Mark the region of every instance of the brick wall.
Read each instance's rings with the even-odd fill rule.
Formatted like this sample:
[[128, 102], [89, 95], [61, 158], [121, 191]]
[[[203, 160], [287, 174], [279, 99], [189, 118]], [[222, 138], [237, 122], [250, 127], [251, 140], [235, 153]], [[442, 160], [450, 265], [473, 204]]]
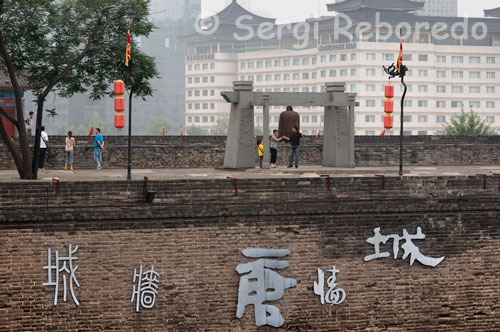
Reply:
[[[184, 136], [186, 137], [161, 137], [133, 136], [133, 168], [191, 168], [218, 167], [223, 165], [226, 138], [213, 136], [203, 137]], [[453, 137], [435, 136], [423, 137], [414, 136], [405, 138], [404, 160], [407, 165], [488, 165], [500, 163], [500, 136], [488, 137]], [[355, 157], [357, 166], [368, 166], [399, 165], [399, 137], [374, 137], [358, 136], [355, 141]], [[105, 167], [112, 168], [126, 168], [128, 152], [126, 137], [116, 136], [114, 137], [105, 137], [106, 147], [103, 157]], [[306, 137], [302, 143], [302, 148], [300, 153], [301, 163], [305, 165], [320, 165], [322, 156], [322, 137]], [[87, 137], [77, 137], [77, 145], [74, 155], [76, 168], [86, 169], [95, 167], [93, 156], [92, 138]], [[51, 136], [47, 162], [47, 168], [63, 168], [65, 163], [64, 146], [64, 137]], [[8, 152], [4, 145], [0, 143], [0, 156], [5, 154], [6, 158], [0, 158], [0, 169], [13, 169], [14, 165]], [[288, 147], [284, 142], [279, 149], [279, 165], [287, 165]]]
[[[296, 179], [239, 180], [237, 195], [230, 180], [151, 181], [148, 187], [156, 192], [156, 199], [151, 205], [142, 201], [143, 182], [61, 182], [59, 197], [53, 183], [0, 183], [0, 326], [3, 331], [309, 331], [496, 331], [500, 325], [500, 285], [497, 278], [500, 272], [499, 176], [488, 177], [485, 185], [483, 176], [387, 178], [384, 191], [378, 178], [333, 178], [331, 192], [325, 179], [312, 178]], [[286, 324], [278, 329], [255, 326], [252, 306], [248, 306], [242, 320], [235, 318], [239, 277], [235, 269], [238, 264], [250, 262], [239, 251], [250, 247], [290, 249], [289, 267], [279, 272], [282, 276], [297, 279], [297, 287], [286, 290], [283, 299], [270, 303], [279, 307]], [[432, 257], [447, 257], [434, 269], [406, 260], [390, 258], [364, 262], [362, 258], [375, 252], [372, 246], [365, 241], [380, 226], [383, 234], [402, 233], [405, 228], [413, 235], [420, 226], [426, 238], [415, 242], [423, 254]], [[53, 306], [53, 287], [41, 286], [46, 280], [47, 249], [57, 250], [63, 255], [67, 244], [79, 245], [77, 277], [81, 287], [74, 290], [81, 304], [78, 308], [71, 301]], [[152, 264], [160, 274], [160, 286], [155, 309], [136, 312], [131, 302], [133, 269], [141, 264], [148, 269]], [[340, 269], [336, 283], [348, 292], [346, 301], [338, 306], [321, 305], [312, 291], [318, 268], [331, 269], [333, 265]], [[380, 249], [392, 253], [392, 240]]]

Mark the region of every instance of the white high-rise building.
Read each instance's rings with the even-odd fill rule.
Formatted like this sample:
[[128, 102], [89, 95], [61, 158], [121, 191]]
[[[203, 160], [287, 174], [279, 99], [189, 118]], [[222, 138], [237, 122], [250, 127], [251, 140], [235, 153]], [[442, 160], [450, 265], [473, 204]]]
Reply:
[[[321, 92], [327, 82], [344, 82], [347, 92], [356, 92], [360, 107], [356, 108], [356, 135], [377, 135], [383, 130], [384, 104], [384, 87], [388, 82], [388, 76], [381, 68], [396, 62], [399, 49], [399, 39], [395, 36], [386, 41], [380, 41], [380, 32], [371, 37], [352, 35], [350, 39], [344, 36], [334, 40], [335, 21], [333, 17], [298, 24], [308, 23], [318, 27], [317, 39], [313, 38], [316, 33], [311, 30], [310, 41], [303, 47], [296, 47], [303, 42], [292, 36], [293, 27], [276, 25], [274, 31], [283, 31], [282, 38], [265, 40], [258, 38], [240, 42], [232, 37], [235, 32], [244, 33], [235, 30], [234, 20], [240, 15], [252, 15], [234, 1], [221, 12], [221, 23], [219, 29], [210, 36], [190, 35], [182, 39], [189, 45], [186, 60], [186, 126], [200, 126], [211, 132], [216, 128], [217, 120], [229, 116], [230, 105], [220, 96], [220, 92], [232, 90], [233, 82], [241, 80], [253, 81], [254, 91], [271, 92]], [[461, 111], [462, 105], [466, 111], [471, 108], [494, 128], [500, 129], [500, 18], [469, 19], [470, 26], [481, 21], [489, 28], [486, 38], [478, 40], [472, 38], [456, 40], [452, 38], [437, 40], [431, 36], [431, 30], [421, 30], [419, 34], [412, 34], [404, 43], [404, 62], [409, 68], [406, 80], [408, 87], [404, 118], [406, 135], [444, 135], [444, 124]], [[409, 23], [422, 22], [422, 18], [409, 13], [423, 6], [413, 1], [400, 0], [402, 8], [387, 10], [382, 6], [389, 4], [394, 5], [394, 0], [349, 0], [329, 6], [329, 9], [351, 16], [355, 22], [366, 22], [374, 19], [373, 12], [382, 12], [381, 20], [396, 25], [406, 19]], [[315, 134], [323, 125], [323, 109], [298, 107], [301, 118], [301, 130], [306, 134]], [[392, 82], [396, 87], [396, 105], [394, 115], [394, 130], [387, 134], [399, 134], [399, 102], [402, 92], [402, 86], [396, 78]], [[245, 22], [254, 29], [260, 24], [274, 24], [275, 20], [254, 15], [252, 20]], [[282, 108], [273, 107], [270, 111], [271, 128], [277, 128]], [[255, 108], [255, 126], [263, 127], [262, 109]], [[442, 17], [450, 26], [461, 19]]]
[[415, 0], [421, 2], [425, 2], [424, 8], [420, 10], [415, 12], [418, 15], [435, 16], [452, 17], [456, 17], [458, 13], [458, 3], [457, 5], [458, 0]]

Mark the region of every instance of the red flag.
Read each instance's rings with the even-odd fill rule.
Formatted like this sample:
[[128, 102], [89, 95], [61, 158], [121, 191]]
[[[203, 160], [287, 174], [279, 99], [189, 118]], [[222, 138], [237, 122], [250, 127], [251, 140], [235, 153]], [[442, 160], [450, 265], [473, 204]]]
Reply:
[[385, 132], [385, 128], [382, 133], [381, 132], [380, 136], [385, 136], [386, 130]]
[[88, 136], [93, 136], [94, 134], [94, 127], [92, 126], [89, 132]]
[[319, 128], [317, 132], [317, 137], [320, 137], [321, 135], [321, 131]]
[[400, 41], [400, 50], [397, 61], [397, 71], [400, 72], [402, 64], [403, 64], [403, 49], [402, 38]]
[[129, 61], [131, 57], [131, 43], [130, 28], [128, 31], [127, 42], [127, 44], [125, 60], [125, 66], [129, 67]]
[[165, 128], [163, 128], [163, 136], [165, 136]]
[[183, 132], [183, 128], [181, 128], [180, 135], [180, 136], [184, 136]]

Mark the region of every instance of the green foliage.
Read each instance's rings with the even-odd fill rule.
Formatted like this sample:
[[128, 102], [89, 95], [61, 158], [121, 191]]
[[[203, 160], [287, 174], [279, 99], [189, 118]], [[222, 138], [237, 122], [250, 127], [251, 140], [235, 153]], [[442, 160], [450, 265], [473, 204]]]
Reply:
[[[148, 21], [149, 7], [148, 0], [31, 0], [20, 1], [5, 1], [2, 35], [17, 73], [29, 73], [29, 81], [40, 89], [35, 92], [41, 93], [51, 82], [56, 84], [53, 89], [59, 96], [67, 97], [77, 93], [82, 93], [90, 89], [92, 98], [97, 99], [111, 93], [112, 82], [117, 79], [124, 79], [130, 91], [131, 83], [127, 73], [123, 71], [120, 65], [124, 63], [127, 40], [127, 31], [130, 22], [131, 33], [135, 36], [148, 36], [154, 26]], [[143, 97], [151, 95], [153, 91], [147, 80], [159, 76], [153, 58], [142, 53], [133, 43], [132, 47], [134, 94]]]
[[187, 135], [194, 136], [205, 136], [209, 135], [209, 132], [201, 127], [192, 125], [192, 126], [186, 128], [186, 131]]
[[165, 134], [167, 134], [171, 128], [172, 126], [167, 119], [157, 116], [156, 116], [152, 118], [152, 119], [149, 123], [144, 133], [146, 135], [156, 136], [160, 136], [163, 135], [163, 129], [165, 129]]
[[451, 124], [446, 124], [444, 127], [446, 135], [453, 136], [488, 136], [497, 135], [496, 131], [493, 129], [474, 112], [472, 108], [466, 113], [462, 104], [461, 115], [455, 115], [459, 118], [455, 119], [451, 118]]
[[213, 132], [215, 136], [227, 136], [229, 123], [229, 118], [227, 117], [222, 117], [217, 120], [217, 126], [214, 130], [214, 132]]

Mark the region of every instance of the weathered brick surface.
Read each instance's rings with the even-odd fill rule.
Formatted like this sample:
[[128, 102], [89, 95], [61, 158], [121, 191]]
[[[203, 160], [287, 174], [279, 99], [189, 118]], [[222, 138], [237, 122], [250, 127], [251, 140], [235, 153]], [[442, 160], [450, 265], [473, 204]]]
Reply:
[[[0, 183], [0, 331], [318, 331], [498, 331], [500, 327], [500, 279], [499, 177], [489, 177], [486, 190], [482, 176], [467, 177], [388, 178], [383, 192], [378, 178], [334, 178], [332, 191], [328, 191], [325, 179], [280, 179], [239, 181], [239, 193], [234, 195], [231, 181], [214, 180], [152, 181], [149, 186], [158, 196], [153, 204], [142, 203], [142, 181], [61, 183], [61, 196], [56, 196], [53, 183]], [[293, 252], [287, 259], [291, 264], [279, 274], [297, 279], [297, 287], [286, 290], [283, 299], [272, 303], [280, 309], [286, 322], [283, 328], [255, 327], [253, 320], [253, 308], [249, 305], [242, 320], [235, 318], [239, 277], [235, 269], [238, 264], [249, 262], [239, 251], [247, 247], [288, 248]], [[435, 269], [401, 259], [402, 249], [397, 260], [389, 258], [364, 263], [363, 257], [373, 253], [373, 247], [364, 241], [380, 226], [383, 234], [402, 233], [404, 228], [413, 234], [420, 225], [427, 239], [414, 242], [424, 254], [433, 257], [447, 256]], [[63, 253], [69, 243], [79, 245], [77, 278], [81, 286], [75, 290], [82, 306], [77, 307], [70, 302], [52, 306], [53, 287], [42, 286], [48, 276], [42, 268], [47, 262], [47, 248]], [[131, 302], [133, 268], [153, 265], [160, 274], [160, 288], [155, 309], [135, 313]], [[334, 265], [341, 269], [336, 283], [347, 291], [347, 300], [340, 306], [321, 306], [313, 291], [317, 268], [329, 269]], [[391, 241], [381, 248], [392, 253]]]
[[[133, 148], [133, 156], [132, 160], [134, 168], [189, 168], [218, 167], [223, 165], [226, 138], [213, 136], [207, 137], [196, 137], [192, 136], [178, 137], [160, 137], [134, 136], [132, 140]], [[405, 138], [404, 160], [406, 165], [491, 165], [500, 163], [500, 137], [453, 137], [435, 136], [423, 137], [413, 136]], [[372, 137], [358, 136], [355, 141], [355, 157], [357, 166], [368, 166], [399, 165], [399, 137]], [[103, 154], [104, 165], [108, 168], [126, 168], [128, 152], [127, 145], [127, 138], [120, 136], [105, 137], [106, 148]], [[303, 139], [300, 157], [302, 165], [320, 165], [322, 156], [322, 137], [307, 137]], [[92, 138], [86, 137], [76, 137], [77, 145], [74, 154], [75, 167], [81, 169], [94, 168]], [[49, 146], [46, 166], [51, 169], [64, 167], [65, 160], [64, 149], [64, 137], [51, 136]], [[0, 169], [13, 169], [14, 165], [4, 145], [0, 141], [0, 156], [7, 156], [0, 159]], [[285, 166], [288, 162], [288, 146], [283, 142], [279, 149], [278, 164]]]

